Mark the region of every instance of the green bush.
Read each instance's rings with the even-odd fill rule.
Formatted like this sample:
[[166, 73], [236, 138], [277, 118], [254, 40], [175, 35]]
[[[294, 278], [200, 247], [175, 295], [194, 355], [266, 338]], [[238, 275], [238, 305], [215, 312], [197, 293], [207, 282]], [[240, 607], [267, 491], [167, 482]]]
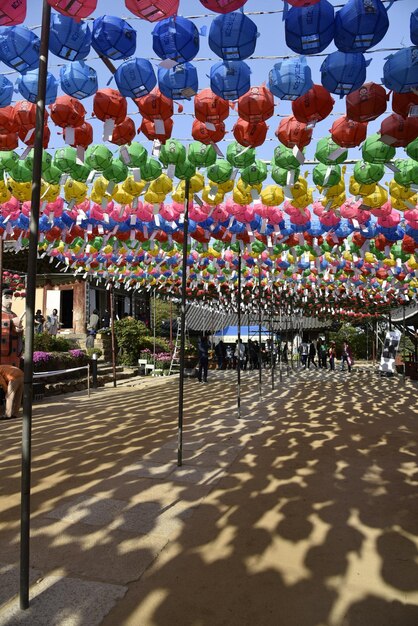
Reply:
[[51, 335], [47, 333], [35, 333], [34, 338], [34, 351], [57, 352], [67, 352], [71, 349], [77, 348], [78, 344], [76, 340], [57, 335], [58, 336]]
[[135, 366], [139, 357], [141, 349], [141, 342], [143, 338], [149, 334], [149, 331], [144, 323], [133, 318], [128, 317], [115, 322], [115, 332], [118, 348], [118, 359], [120, 363], [130, 366]]
[[102, 355], [103, 353], [101, 349], [97, 348], [88, 348], [86, 352], [89, 357], [92, 358], [93, 354], [97, 354], [97, 358], [99, 359]]
[[[165, 353], [170, 352], [170, 348], [169, 343], [165, 338], [160, 337], [156, 337], [155, 344], [155, 350], [156, 354], [159, 353]], [[141, 339], [140, 347], [140, 351], [147, 349], [150, 350], [152, 356], [154, 349], [154, 341], [153, 337], [148, 336]]]

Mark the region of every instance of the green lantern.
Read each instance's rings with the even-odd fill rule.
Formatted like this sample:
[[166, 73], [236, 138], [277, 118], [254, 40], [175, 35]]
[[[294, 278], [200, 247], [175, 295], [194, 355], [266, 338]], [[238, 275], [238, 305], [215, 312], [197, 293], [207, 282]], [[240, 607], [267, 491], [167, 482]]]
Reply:
[[152, 181], [158, 178], [162, 173], [162, 167], [160, 163], [156, 159], [152, 158], [147, 158], [146, 162], [142, 165], [140, 169], [141, 171], [141, 175], [142, 179], [148, 182]]
[[233, 167], [240, 168], [245, 168], [254, 163], [256, 155], [254, 148], [246, 148], [239, 144], [239, 143], [235, 141], [228, 145], [226, 157]]
[[408, 156], [415, 161], [418, 161], [418, 138], [415, 139], [415, 140], [408, 144], [406, 148], [405, 149]]
[[5, 170], [10, 171], [15, 164], [19, 161], [19, 157], [17, 153], [13, 151], [3, 151], [5, 152], [0, 152], [0, 167]]
[[331, 187], [339, 183], [341, 179], [341, 169], [339, 165], [326, 165], [320, 162], [313, 170], [312, 175], [314, 184], [320, 187]]
[[207, 170], [207, 176], [209, 180], [215, 183], [220, 184], [224, 183], [230, 180], [233, 169], [232, 165], [228, 161], [224, 159], [219, 159], [214, 165], [210, 166]]
[[254, 163], [242, 170], [241, 177], [243, 181], [249, 185], [256, 185], [262, 183], [267, 177], [267, 165], [263, 162], [257, 159], [256, 159]]
[[257, 240], [251, 244], [251, 249], [253, 253], [258, 255], [262, 253], [266, 248], [265, 244], [261, 241]]
[[52, 164], [49, 168], [45, 169], [42, 173], [42, 177], [45, 182], [49, 184], [59, 184], [62, 174], [61, 170], [59, 168]]
[[276, 184], [283, 186], [287, 186], [287, 178], [290, 171], [293, 171], [294, 176], [293, 177], [295, 181], [299, 178], [300, 174], [300, 167], [293, 170], [288, 170], [278, 166], [274, 166], [271, 171], [272, 178]]
[[326, 165], [333, 165], [342, 164], [348, 157], [348, 151], [344, 150], [340, 155], [336, 156], [336, 151], [340, 152], [341, 147], [333, 141], [331, 137], [325, 137], [319, 140], [316, 147], [315, 158], [322, 163]]
[[188, 160], [196, 167], [208, 167], [212, 165], [216, 162], [217, 157], [215, 149], [212, 145], [206, 145], [198, 141], [196, 141], [189, 145]]
[[91, 172], [90, 168], [84, 164], [78, 163], [77, 162], [73, 168], [72, 167], [71, 175], [73, 179], [79, 182], [86, 182], [87, 179]]
[[[148, 157], [147, 151], [141, 143], [135, 142], [131, 142], [131, 144], [124, 146], [120, 149], [119, 155], [119, 159], [129, 167], [136, 168], [140, 168], [145, 164]], [[127, 153], [128, 157], [124, 158]]]
[[128, 167], [117, 158], [111, 160], [109, 166], [103, 171], [103, 175], [109, 182], [119, 183], [123, 181], [127, 178], [128, 174]]
[[275, 165], [286, 170], [293, 170], [299, 168], [300, 164], [298, 160], [294, 155], [292, 150], [283, 145], [280, 145], [275, 148], [274, 153], [273, 161]]
[[395, 161], [395, 165], [399, 171], [394, 174], [394, 178], [397, 183], [406, 187], [412, 184], [418, 184], [418, 163], [412, 159], [399, 159]]
[[365, 161], [372, 163], [384, 164], [393, 159], [396, 153], [396, 149], [393, 147], [386, 144], [380, 140], [380, 135], [376, 133], [369, 136], [364, 143], [362, 149], [362, 156]]
[[172, 139], [168, 139], [165, 144], [161, 146], [159, 157], [160, 160], [166, 167], [171, 164], [175, 165], [180, 164], [184, 162], [186, 158], [186, 151], [184, 146], [178, 140]]
[[358, 161], [354, 167], [353, 175], [355, 180], [360, 184], [371, 184], [376, 183], [383, 177], [384, 173], [384, 166], [380, 164], [376, 163], [371, 163], [364, 161]]
[[55, 153], [54, 158], [53, 164], [64, 173], [71, 174], [73, 168], [76, 164], [77, 154], [77, 150], [72, 147], [68, 146], [66, 147], [57, 149]]
[[187, 159], [182, 163], [177, 164], [175, 168], [175, 176], [180, 179], [184, 180], [189, 179], [196, 173], [196, 169], [194, 165]]
[[[45, 170], [50, 168], [53, 162], [52, 155], [45, 150], [43, 150], [42, 155], [42, 172]], [[26, 165], [31, 170], [33, 167], [34, 150], [32, 148], [29, 153], [26, 157], [24, 161]]]
[[12, 179], [20, 183], [24, 183], [32, 181], [32, 169], [30, 169], [25, 165], [24, 161], [17, 161], [14, 165], [9, 172]]
[[85, 156], [85, 164], [92, 169], [97, 171], [102, 172], [107, 168], [112, 160], [113, 156], [112, 152], [105, 146], [100, 144], [95, 144], [88, 147]]

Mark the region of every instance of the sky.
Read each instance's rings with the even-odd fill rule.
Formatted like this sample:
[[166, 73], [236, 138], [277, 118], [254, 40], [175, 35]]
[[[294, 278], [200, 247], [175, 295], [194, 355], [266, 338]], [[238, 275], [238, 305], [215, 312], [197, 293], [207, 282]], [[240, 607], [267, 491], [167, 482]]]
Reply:
[[[295, 54], [286, 46], [282, 16], [283, 2], [279, 0], [248, 0], [244, 7], [245, 11], [256, 24], [260, 34], [254, 56], [267, 57]], [[416, 0], [397, 0], [389, 11], [390, 27], [384, 39], [365, 55], [373, 60], [367, 69], [367, 81], [381, 82], [383, 63], [390, 52], [379, 52], [383, 49], [410, 46], [409, 27], [410, 14], [417, 6]], [[92, 14], [91, 19], [106, 14], [127, 18], [137, 31], [137, 45], [136, 56], [151, 59], [156, 71], [159, 62], [152, 48], [152, 32], [154, 25], [138, 18], [128, 11], [123, 0], [98, 0], [97, 10]], [[257, 157], [269, 161], [278, 142], [274, 134], [282, 116], [290, 115], [291, 104], [275, 98], [275, 114], [267, 123], [269, 127], [268, 140], [257, 149]], [[211, 22], [217, 14], [207, 12], [199, 0], [180, 0], [179, 15], [192, 18], [199, 30], [206, 25], [208, 33]], [[207, 37], [201, 36], [198, 58], [209, 60], [192, 61], [198, 69], [199, 89], [208, 88], [210, 67], [219, 60], [209, 48]], [[172, 136], [187, 143], [191, 140], [191, 128], [193, 120], [193, 101], [183, 100], [184, 113], [174, 115], [174, 130]], [[328, 134], [334, 120], [345, 113], [344, 101], [335, 96], [334, 113], [314, 128], [314, 138], [306, 152], [307, 159], [313, 158], [316, 141]], [[260, 85], [268, 80], [269, 71], [278, 60], [263, 58], [247, 60], [252, 70], [251, 85]], [[36, 27], [36, 33], [40, 34], [42, 0], [28, 0], [28, 10], [25, 26]], [[112, 75], [92, 49], [86, 63], [97, 69], [99, 80], [99, 88], [105, 88]], [[314, 83], [320, 83], [320, 67], [325, 55], [336, 50], [332, 43], [320, 56], [308, 56]], [[232, 129], [238, 114], [233, 111], [226, 123], [228, 132], [224, 141], [218, 144], [224, 154], [229, 141], [234, 140]], [[59, 78], [59, 67], [66, 62], [50, 53], [49, 58], [49, 71]], [[52, 134], [49, 149], [63, 146], [63, 138], [56, 134], [56, 127], [50, 122]], [[103, 123], [97, 120], [90, 120], [94, 128], [94, 143], [101, 143]], [[128, 101], [128, 113], [139, 127], [141, 119], [136, 106], [132, 101]], [[93, 97], [82, 100], [87, 112], [86, 119], [90, 118]], [[380, 121], [369, 123], [368, 135], [375, 132], [381, 127]], [[143, 135], [137, 135], [136, 140], [141, 141], [151, 153], [152, 145]], [[10, 69], [0, 63], [0, 69], [12, 80], [18, 75], [9, 74]], [[350, 149], [349, 158], [359, 158], [360, 154], [357, 149]], [[335, 8], [343, 6], [342, 0], [331, 0]], [[397, 156], [405, 157], [403, 149], [398, 149]], [[109, 87], [118, 88], [113, 79]], [[118, 148], [109, 143], [110, 148], [115, 152]], [[64, 95], [60, 88], [57, 95]], [[119, 65], [123, 61], [116, 61], [115, 66]], [[20, 94], [16, 94], [16, 100], [20, 99]], [[278, 13], [264, 13], [274, 11]]]

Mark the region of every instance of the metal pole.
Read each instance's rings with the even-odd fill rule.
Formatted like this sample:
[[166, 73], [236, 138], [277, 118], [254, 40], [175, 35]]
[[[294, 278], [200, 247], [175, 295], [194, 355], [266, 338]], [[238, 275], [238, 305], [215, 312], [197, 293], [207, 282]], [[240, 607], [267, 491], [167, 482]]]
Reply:
[[36, 122], [33, 164], [29, 246], [26, 297], [26, 318], [24, 364], [24, 386], [22, 436], [21, 500], [21, 533], [20, 556], [20, 583], [19, 596], [21, 609], [26, 610], [29, 606], [29, 569], [30, 547], [30, 505], [31, 473], [31, 437], [32, 415], [33, 356], [34, 338], [34, 318], [36, 291], [37, 257], [39, 222], [41, 177], [44, 125], [45, 100], [47, 71], [51, 8], [47, 1], [43, 0], [42, 25], [40, 42], [38, 84], [36, 108]]
[[262, 321], [261, 314], [261, 305], [262, 285], [261, 262], [261, 258], [258, 266], [259, 272], [259, 290], [258, 297], [259, 319], [259, 325], [258, 323], [259, 329], [259, 360], [259, 380], [258, 384], [259, 388], [259, 401], [263, 400], [262, 399], [262, 361], [261, 338], [261, 325]]
[[189, 212], [190, 179], [186, 179], [185, 184], [185, 199], [184, 216], [182, 270], [181, 291], [181, 325], [180, 348], [180, 364], [179, 387], [178, 427], [178, 444], [177, 465], [182, 467], [183, 439], [183, 414], [184, 392], [184, 376], [185, 354], [185, 331], [186, 309], [186, 296], [187, 274], [188, 238]]
[[173, 350], [173, 329], [172, 320], [173, 322], [172, 313], [172, 300], [170, 300], [170, 340], [169, 338], [170, 346], [170, 352], [174, 351]]
[[[375, 330], [372, 325], [372, 335], [371, 339], [372, 349], [372, 358], [373, 366], [375, 366], [376, 362], [376, 346], [373, 335], [374, 335]], [[374, 327], [376, 326], [376, 320], [374, 320]]]
[[87, 383], [88, 397], [90, 397], [90, 364], [88, 364], [87, 367]]
[[[403, 383], [404, 385], [406, 381], [405, 362], [405, 356], [403, 351], [402, 355], [403, 371]], [[405, 305], [403, 305], [403, 330], [401, 338], [403, 337], [405, 338], [406, 337], [405, 328]]]
[[379, 343], [379, 323], [377, 319], [376, 321], [376, 360], [378, 361]]
[[270, 358], [271, 364], [271, 389], [274, 390], [274, 364], [275, 366], [274, 359], [274, 336], [272, 312], [270, 314], [270, 328], [271, 350], [271, 354]]
[[[282, 340], [282, 310], [280, 306], [279, 314], [279, 318], [280, 338], [280, 344], [279, 356], [281, 352]], [[282, 383], [282, 359], [280, 355], [279, 362], [279, 373], [280, 383]]]
[[92, 384], [93, 388], [97, 388], [98, 386], [98, 377], [97, 379], [98, 372], [97, 353], [93, 353], [92, 356], [92, 360], [91, 364], [92, 370]]
[[238, 278], [237, 301], [238, 332], [238, 339], [237, 370], [237, 402], [238, 418], [241, 418], [241, 368], [240, 364], [241, 342], [241, 266], [242, 262], [241, 255], [241, 248], [239, 248], [238, 253]]
[[291, 340], [291, 366], [292, 372], [294, 369], [293, 355], [294, 347], [294, 338], [293, 319], [293, 309], [291, 306], [290, 311], [290, 320]]
[[[3, 288], [3, 252], [4, 246], [3, 239], [4, 238], [0, 237], [0, 292]], [[1, 347], [2, 333], [2, 319], [0, 319], [0, 345]], [[1, 348], [0, 350], [0, 365], [1, 363], [2, 359], [1, 352]]]
[[116, 387], [116, 346], [115, 331], [114, 324], [115, 326], [114, 301], [114, 287], [113, 283], [110, 283], [110, 304], [111, 326], [111, 339], [112, 361], [112, 368], [113, 382], [113, 386]]
[[153, 361], [154, 367], [155, 369], [156, 361], [156, 289], [154, 286], [153, 297]]

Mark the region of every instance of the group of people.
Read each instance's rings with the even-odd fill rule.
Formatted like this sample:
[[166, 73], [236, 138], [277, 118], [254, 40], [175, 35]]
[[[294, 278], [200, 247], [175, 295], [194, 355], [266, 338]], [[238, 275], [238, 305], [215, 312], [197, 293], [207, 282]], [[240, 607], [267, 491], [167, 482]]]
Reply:
[[[335, 370], [335, 365], [337, 358], [337, 351], [335, 341], [331, 341], [328, 347], [323, 339], [320, 338], [316, 341], [302, 341], [299, 347], [300, 364], [303, 369], [310, 369], [311, 363], [315, 368], [326, 369], [329, 365], [330, 370]], [[351, 348], [346, 340], [343, 344], [341, 354], [341, 371], [344, 371], [346, 364], [350, 373], [353, 363], [353, 357]], [[318, 357], [318, 363], [316, 363], [316, 357]]]
[[60, 326], [59, 318], [57, 309], [53, 309], [51, 314], [47, 315], [46, 320], [40, 309], [38, 309], [35, 314], [34, 319], [34, 327], [35, 333], [40, 334], [45, 332], [51, 335], [56, 336], [58, 333]]

